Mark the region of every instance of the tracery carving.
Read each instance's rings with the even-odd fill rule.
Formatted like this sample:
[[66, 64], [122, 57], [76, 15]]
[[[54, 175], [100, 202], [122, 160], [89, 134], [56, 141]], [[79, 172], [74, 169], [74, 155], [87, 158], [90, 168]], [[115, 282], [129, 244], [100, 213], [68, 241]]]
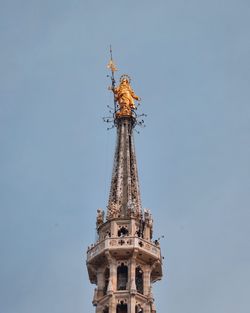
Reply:
[[118, 298], [117, 300], [117, 304], [123, 304], [121, 305], [126, 304], [127, 304], [127, 300], [128, 302], [127, 298], [123, 297], [122, 298]]
[[129, 232], [128, 230], [128, 226], [126, 225], [121, 225], [120, 227], [119, 225], [118, 233], [118, 237], [121, 237], [128, 236]]
[[140, 198], [139, 183], [133, 138], [132, 129], [133, 127], [131, 118], [122, 118], [124, 119], [119, 119], [117, 129], [117, 140], [111, 184], [108, 207], [107, 220], [119, 217], [126, 217], [139, 218], [141, 213], [141, 203]]
[[118, 217], [119, 215], [119, 209], [117, 204], [113, 202], [111, 202], [108, 208], [107, 216], [107, 220], [113, 219]]

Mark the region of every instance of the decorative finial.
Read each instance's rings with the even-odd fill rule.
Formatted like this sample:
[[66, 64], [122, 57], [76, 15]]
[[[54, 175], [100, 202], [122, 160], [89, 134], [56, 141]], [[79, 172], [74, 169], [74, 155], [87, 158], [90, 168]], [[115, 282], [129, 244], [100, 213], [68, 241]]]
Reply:
[[112, 53], [112, 47], [110, 44], [110, 60], [108, 64], [107, 65], [107, 69], [108, 67], [111, 71], [113, 76], [114, 74], [114, 72], [118, 70], [113, 60]]
[[[111, 79], [112, 86], [110, 87], [109, 88], [109, 89], [114, 90], [115, 90], [115, 81], [114, 72], [117, 71], [117, 68], [113, 60], [112, 51], [112, 47], [110, 44], [110, 60], [107, 66], [111, 71], [111, 76], [108, 75]], [[114, 97], [114, 112], [118, 111], [117, 110], [117, 106], [115, 96]]]

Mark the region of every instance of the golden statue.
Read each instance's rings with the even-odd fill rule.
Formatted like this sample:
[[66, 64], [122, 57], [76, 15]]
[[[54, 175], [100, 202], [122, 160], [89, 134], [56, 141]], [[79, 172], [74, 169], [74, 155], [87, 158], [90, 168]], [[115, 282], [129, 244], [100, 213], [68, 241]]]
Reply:
[[131, 116], [132, 114], [132, 109], [136, 108], [134, 101], [134, 99], [138, 101], [140, 101], [140, 97], [137, 96], [134, 92], [130, 85], [130, 77], [127, 75], [122, 75], [120, 79], [120, 85], [117, 87], [111, 88], [115, 96], [115, 100], [118, 102], [119, 106], [119, 110], [116, 114], [117, 117], [126, 116]]

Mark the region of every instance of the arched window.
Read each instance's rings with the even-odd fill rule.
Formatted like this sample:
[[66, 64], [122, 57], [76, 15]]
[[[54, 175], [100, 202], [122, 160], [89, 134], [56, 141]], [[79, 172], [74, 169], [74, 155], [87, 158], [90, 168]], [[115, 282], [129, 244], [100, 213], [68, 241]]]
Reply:
[[122, 237], [127, 236], [129, 232], [128, 233], [128, 229], [123, 226], [124, 227], [121, 227], [118, 231], [118, 237]]
[[136, 269], [136, 276], [135, 280], [136, 282], [136, 286], [137, 292], [143, 294], [143, 272], [140, 266], [139, 265]]
[[106, 268], [105, 272], [104, 273], [104, 283], [105, 281], [104, 290], [104, 295], [108, 294], [107, 293], [108, 286], [109, 282], [110, 272], [109, 268]]
[[125, 263], [122, 263], [117, 269], [117, 290], [126, 290], [127, 286], [128, 278], [128, 267], [123, 264]]
[[127, 309], [127, 304], [122, 303], [117, 305], [116, 313], [127, 313], [128, 312]]

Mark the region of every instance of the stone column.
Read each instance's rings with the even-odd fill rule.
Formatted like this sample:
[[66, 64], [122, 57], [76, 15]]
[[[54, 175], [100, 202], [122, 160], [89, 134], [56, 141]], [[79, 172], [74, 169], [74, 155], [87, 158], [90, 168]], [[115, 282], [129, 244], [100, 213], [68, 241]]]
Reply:
[[150, 241], [150, 229], [148, 225], [148, 223], [146, 223], [144, 230], [144, 239], [148, 241]]
[[[105, 253], [107, 260], [109, 264], [110, 274], [109, 278], [109, 282], [107, 292], [108, 295], [110, 295], [116, 290], [117, 278], [117, 266], [116, 261], [111, 255], [109, 251], [106, 251]], [[103, 277], [104, 279], [104, 276]]]
[[135, 294], [136, 292], [135, 274], [136, 264], [136, 257], [138, 252], [139, 251], [135, 250], [133, 255], [130, 261], [130, 267], [129, 284], [130, 288], [129, 289], [131, 294]]
[[134, 295], [131, 295], [129, 304], [128, 309], [128, 313], [135, 313], [135, 306], [136, 302], [135, 297]]
[[105, 285], [104, 274], [104, 270], [103, 268], [99, 268], [97, 271], [97, 297], [98, 299], [103, 296], [103, 293]]
[[110, 275], [108, 288], [107, 293], [108, 294], [110, 298], [109, 303], [109, 313], [116, 313], [116, 301], [114, 292], [116, 291], [117, 281], [117, 267], [116, 260], [114, 260], [108, 253], [108, 259], [110, 267]]
[[143, 268], [143, 281], [144, 295], [149, 296], [151, 283], [150, 280], [151, 270], [149, 265], [145, 265]]
[[113, 220], [111, 223], [111, 237], [117, 237], [117, 230], [118, 232], [117, 228], [117, 225]]
[[116, 303], [114, 294], [113, 293], [110, 297], [109, 304], [109, 313], [116, 313]]
[[130, 236], [135, 236], [136, 230], [136, 226], [135, 219], [131, 219], [130, 228]]

